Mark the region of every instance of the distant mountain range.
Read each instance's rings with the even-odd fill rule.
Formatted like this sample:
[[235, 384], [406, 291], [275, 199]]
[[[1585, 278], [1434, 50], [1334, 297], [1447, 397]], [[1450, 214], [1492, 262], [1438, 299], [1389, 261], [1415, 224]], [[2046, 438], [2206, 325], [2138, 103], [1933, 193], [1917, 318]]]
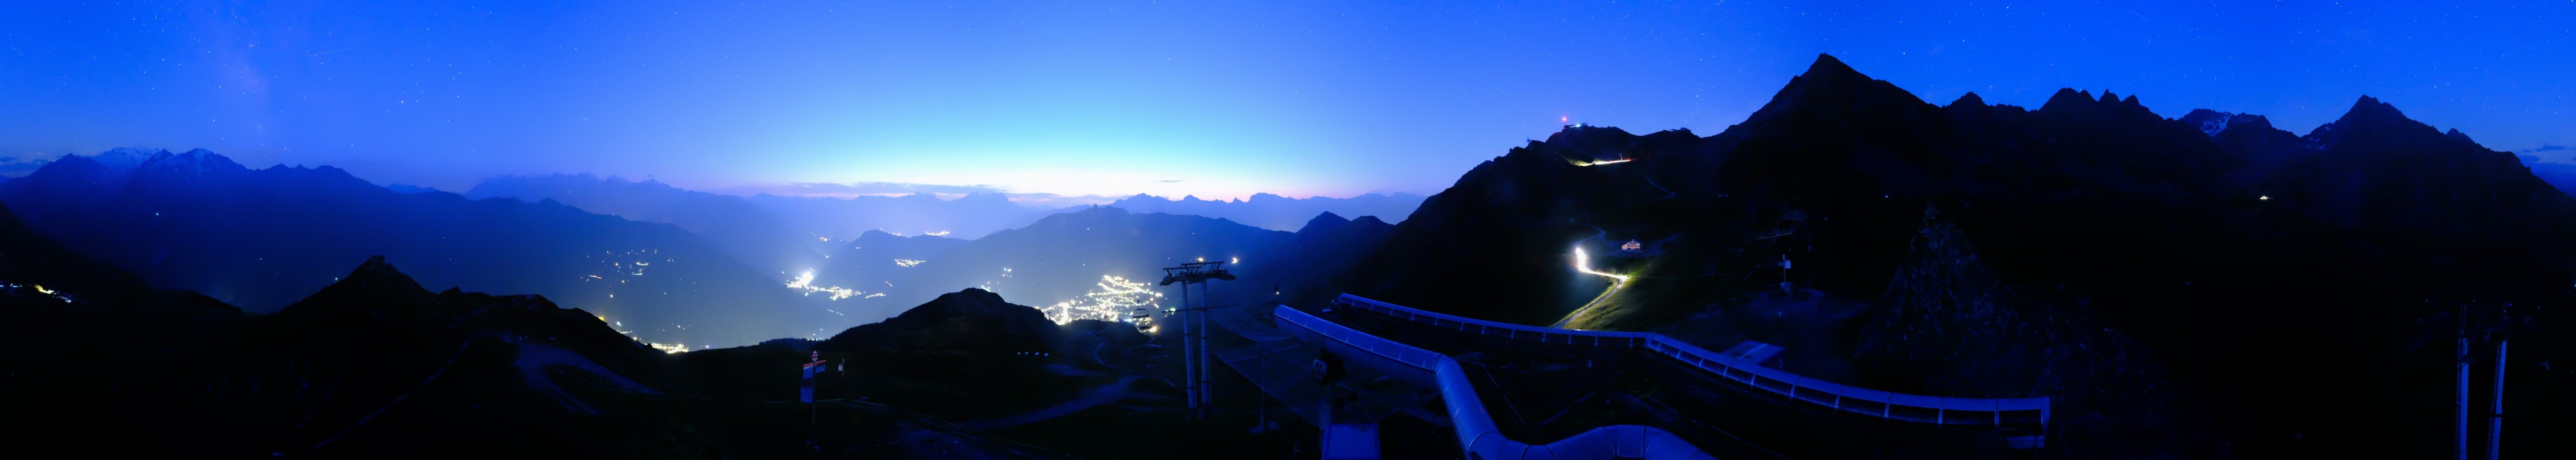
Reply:
[[[1136, 213], [1105, 206], [1049, 216], [1026, 227], [1003, 231], [970, 241], [927, 236], [899, 237], [873, 231], [856, 240], [839, 242], [847, 246], [815, 271], [815, 283], [887, 295], [880, 298], [861, 293], [870, 309], [915, 305], [961, 287], [976, 287], [1022, 299], [1042, 308], [1083, 297], [1085, 293], [1100, 289], [1104, 275], [1152, 285], [1160, 282], [1164, 268], [1201, 259], [1262, 261], [1295, 236], [1290, 232], [1267, 230], [1207, 217], [1153, 213]], [[890, 310], [872, 316], [891, 315]]]
[[[1083, 210], [1091, 205], [1046, 209], [1020, 205], [997, 193], [968, 194], [947, 200], [926, 192], [900, 196], [866, 196], [850, 198], [796, 197], [761, 194], [745, 197], [680, 189], [653, 180], [633, 181], [614, 176], [602, 178], [584, 173], [534, 176], [500, 176], [486, 179], [462, 194], [470, 198], [516, 198], [532, 202], [551, 199], [590, 211], [638, 220], [670, 223], [722, 240], [718, 234], [792, 233], [807, 238], [845, 239], [870, 230], [902, 235], [928, 234], [972, 240], [996, 231], [1024, 226], [1050, 214]], [[1170, 199], [1140, 194], [1106, 204], [1138, 213], [1160, 213], [1212, 217], [1273, 230], [1294, 231], [1308, 219], [1326, 212], [1357, 216], [1380, 216], [1390, 222], [1399, 222], [1422, 202], [1423, 196], [1405, 193], [1369, 193], [1346, 198], [1321, 197], [1291, 198], [1260, 192], [1247, 199], [1207, 200], [1192, 196]], [[387, 187], [410, 193], [431, 190], [396, 184]]]
[[[492, 177], [463, 193], [470, 198], [515, 198], [531, 202], [553, 200], [589, 211], [643, 221], [670, 223], [707, 237], [742, 260], [758, 267], [810, 267], [822, 262], [817, 255], [838, 250], [823, 241], [853, 239], [871, 231], [894, 236], [926, 235], [960, 239], [976, 239], [1000, 230], [1023, 227], [1053, 214], [1091, 209], [1088, 205], [1050, 210], [1019, 205], [999, 194], [970, 194], [947, 200], [925, 192], [902, 196], [865, 196], [852, 198], [792, 197], [763, 194], [745, 197], [679, 189], [653, 180], [638, 181], [581, 174]], [[1272, 230], [1293, 231], [1308, 219], [1323, 213], [1377, 216], [1397, 222], [1419, 205], [1423, 197], [1409, 194], [1365, 194], [1348, 198], [1315, 197], [1299, 199], [1264, 193], [1245, 199], [1222, 201], [1185, 197], [1174, 200], [1139, 194], [1107, 205], [1142, 214], [1158, 213], [1205, 216]], [[405, 186], [412, 194], [427, 190]]]
[[[818, 242], [830, 239], [847, 239], [872, 230], [909, 235], [934, 234], [971, 239], [1003, 229], [1019, 227], [1049, 214], [1049, 210], [1018, 205], [999, 194], [969, 194], [950, 200], [926, 193], [898, 196], [863, 196], [850, 198], [794, 197], [760, 194], [746, 197], [680, 189], [654, 180], [632, 181], [616, 176], [602, 178], [587, 173], [532, 176], [500, 176], [486, 179], [463, 194], [475, 198], [512, 198], [529, 201], [553, 200], [594, 212], [621, 216], [633, 220], [670, 223], [719, 240], [741, 240], [722, 243], [759, 255], [761, 260], [774, 259], [776, 248], [751, 249], [755, 245], [779, 245], [778, 235], [794, 241]], [[799, 262], [824, 246], [819, 245], [800, 246]]]
[[1247, 225], [1274, 230], [1297, 231], [1312, 218], [1325, 213], [1354, 216], [1376, 216], [1388, 222], [1400, 222], [1422, 203], [1424, 196], [1398, 192], [1387, 194], [1369, 193], [1346, 198], [1316, 197], [1298, 199], [1258, 192], [1247, 199], [1225, 200], [1205, 200], [1192, 196], [1170, 199], [1141, 194], [1119, 200], [1107, 205], [1139, 213], [1161, 213], [1203, 216], [1230, 220]]
[[[1133, 427], [1087, 421], [1042, 409], [1066, 403], [1096, 404], [1142, 425], [1181, 425], [1178, 390], [1137, 373], [1171, 358], [1130, 327], [1093, 320], [1058, 326], [1038, 311], [974, 288], [947, 294], [880, 323], [848, 328], [823, 341], [782, 339], [741, 347], [668, 354], [620, 333], [612, 322], [581, 309], [563, 308], [541, 296], [429, 291], [380, 257], [370, 258], [318, 291], [270, 314], [246, 313], [208, 297], [147, 287], [136, 275], [70, 252], [0, 208], [0, 346], [0, 394], [12, 395], [0, 421], [14, 452], [45, 457], [478, 456], [496, 452], [581, 457], [1071, 458], [1055, 449], [1105, 457], [1187, 456], [1240, 449], [1285, 450], [1296, 436], [1257, 436], [1226, 428], [1185, 429], [1192, 441], [1146, 447], [1127, 441]], [[797, 403], [798, 366], [810, 361], [818, 353], [826, 362], [814, 404]], [[1053, 442], [1043, 449], [990, 436], [997, 427]], [[112, 443], [88, 442], [102, 433], [159, 433]]]
[[[1745, 121], [1706, 138], [1682, 129], [1638, 136], [1616, 128], [1574, 126], [1479, 165], [1416, 211], [1329, 283], [1288, 297], [1312, 299], [1342, 292], [1473, 317], [1594, 329], [1663, 330], [1716, 346], [1751, 339], [1784, 346], [1793, 371], [1899, 391], [1970, 396], [2056, 395], [2051, 447], [2068, 456], [2434, 456], [2448, 447], [2446, 436], [2390, 437], [2381, 432], [2438, 433], [2449, 428], [2450, 319], [2460, 306], [2569, 305], [2576, 263], [2576, 200], [2538, 179], [2513, 156], [2406, 118], [2387, 103], [2364, 96], [2344, 117], [2302, 136], [2274, 129], [2264, 117], [2209, 111], [2163, 119], [2133, 97], [2062, 89], [2036, 110], [1988, 103], [1974, 94], [1936, 106], [1826, 56]], [[2512, 349], [2518, 374], [2569, 353], [2576, 341], [2537, 339], [2567, 325], [2565, 309], [2515, 309], [2527, 325]], [[2508, 399], [2506, 413], [2564, 412], [2571, 400]], [[2519, 377], [2515, 385], [2569, 389], [2576, 376]], [[2537, 422], [2505, 436], [2546, 437]]]
[[602, 178], [586, 175], [502, 176], [484, 180], [462, 195], [472, 199], [511, 199], [529, 202], [557, 201], [590, 212], [617, 216], [636, 221], [668, 223], [706, 238], [746, 264], [775, 271], [790, 267], [805, 266], [820, 260], [817, 236], [786, 221], [787, 214], [777, 213], [739, 197], [678, 189], [655, 181], [632, 182], [618, 177]]
[[819, 332], [807, 324], [832, 316], [759, 271], [746, 267], [706, 240], [675, 227], [593, 214], [549, 201], [471, 200], [449, 193], [399, 194], [356, 178], [337, 168], [273, 167], [253, 170], [211, 152], [199, 150], [181, 153], [157, 152], [137, 163], [128, 152], [62, 158], [25, 177], [0, 184], [0, 197], [34, 230], [78, 252], [131, 271], [158, 287], [198, 292], [258, 312], [274, 311], [340, 278], [349, 264], [378, 254], [408, 265], [416, 277], [433, 285], [490, 291], [535, 293], [606, 316], [648, 340], [669, 343], [740, 343]]
[[[0, 188], [0, 339], [12, 345], [0, 389], [33, 398], [0, 415], [40, 437], [87, 425], [169, 435], [103, 450], [137, 456], [400, 455], [427, 439], [495, 437], [555, 454], [629, 456], [802, 455], [798, 441], [926, 456], [1048, 456], [959, 428], [1016, 424], [1035, 406], [1090, 396], [1168, 400], [1169, 387], [1138, 386], [1143, 368], [1172, 363], [1123, 324], [1064, 320], [1064, 306], [1106, 289], [1152, 289], [1164, 268], [1191, 260], [1231, 260], [1240, 279], [1213, 284], [1211, 305], [1312, 305], [1343, 292], [1477, 318], [1585, 329], [1657, 331], [1713, 348], [1751, 340], [1784, 347], [1773, 364], [1809, 377], [1893, 391], [1974, 397], [2053, 396], [2048, 453], [2066, 457], [2434, 457], [2450, 448], [2455, 326], [2482, 317], [2472, 333], [2514, 338], [2506, 414], [2576, 413], [2576, 367], [2550, 364], [2576, 352], [2564, 329], [2576, 298], [2576, 203], [2562, 188], [2572, 174], [2409, 119], [2393, 105], [2363, 96], [2340, 118], [2301, 135], [2275, 128], [2265, 116], [2200, 110], [2165, 119], [2135, 97], [2061, 89], [2036, 109], [1990, 103], [1972, 93], [1938, 106], [1823, 55], [1745, 121], [1713, 135], [1574, 125], [1481, 164], [1415, 208], [1407, 195], [1227, 201], [1133, 197], [1109, 206], [1039, 211], [994, 195], [831, 198], [733, 197], [590, 175], [496, 178], [468, 194], [376, 187], [331, 167], [247, 169], [215, 153], [117, 150], [55, 161]], [[971, 423], [950, 426], [870, 404], [826, 404], [860, 424], [820, 438], [762, 433], [811, 425], [730, 426], [733, 418], [794, 419], [775, 402], [805, 351], [859, 372], [825, 388]], [[2565, 458], [2552, 418], [2504, 425], [2511, 457]], [[639, 342], [736, 343], [827, 335], [669, 357]], [[1161, 417], [1174, 411], [1075, 408], [1096, 417]], [[544, 297], [431, 291], [414, 282]], [[1083, 440], [1132, 434], [1083, 425]], [[407, 398], [423, 408], [376, 418]]]
[[[473, 457], [500, 452], [571, 457], [672, 458], [712, 455], [734, 457], [1067, 458], [1060, 454], [961, 430], [946, 422], [888, 406], [843, 401], [796, 405], [796, 365], [808, 361], [806, 344], [784, 343], [670, 355], [636, 342], [586, 310], [561, 308], [541, 297], [429, 291], [376, 257], [310, 296], [270, 315], [246, 314], [226, 307], [127, 299], [154, 291], [136, 286], [112, 287], [123, 276], [94, 264], [55, 273], [58, 285], [80, 290], [81, 302], [18, 303], [24, 298], [0, 296], [0, 342], [12, 345], [0, 354], [0, 389], [11, 395], [10, 409], [0, 413], [13, 452], [42, 457]], [[14, 231], [7, 216], [0, 214], [0, 260], [54, 259], [40, 237]], [[104, 433], [157, 433], [116, 442], [91, 442]]]

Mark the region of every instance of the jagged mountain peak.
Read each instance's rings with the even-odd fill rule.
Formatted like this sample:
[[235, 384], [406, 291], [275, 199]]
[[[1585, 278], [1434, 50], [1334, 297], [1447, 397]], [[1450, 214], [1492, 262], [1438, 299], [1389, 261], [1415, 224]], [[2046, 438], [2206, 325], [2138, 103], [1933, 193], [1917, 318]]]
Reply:
[[2062, 88], [2040, 107], [2039, 112], [2061, 116], [2084, 116], [2126, 118], [2133, 118], [2143, 116], [2153, 116], [2152, 112], [2143, 106], [2138, 97], [2134, 94], [2123, 97], [2107, 89], [2097, 97], [2088, 91]]
[[163, 149], [148, 149], [137, 147], [118, 147], [93, 155], [86, 156], [88, 160], [93, 160], [105, 166], [115, 169], [126, 169], [136, 167], [146, 160], [169, 153]]
[[140, 173], [147, 174], [199, 177], [245, 172], [249, 169], [228, 158], [205, 149], [193, 149], [186, 152], [174, 154], [163, 149], [134, 168]]
[[1799, 113], [1840, 114], [1835, 117], [1886, 116], [1911, 113], [1930, 106], [1913, 94], [1886, 81], [1874, 79], [1859, 72], [1830, 55], [1821, 55], [1804, 73], [1795, 77], [1775, 94], [1773, 98], [1746, 120], [1745, 125], [1758, 124]]
[[2045, 111], [2067, 107], [2089, 105], [2095, 101], [2089, 91], [2066, 88], [2062, 88], [2052, 94], [2047, 101], [2043, 103], [2040, 110]]
[[1828, 54], [1821, 52], [1801, 76], [1824, 78], [1837, 78], [1854, 77], [1864, 79], [1869, 78], [1842, 61]]
[[2226, 112], [2207, 109], [2195, 109], [2177, 120], [2191, 126], [2210, 136], [2216, 137], [2232, 129], [2252, 129], [2262, 132], [2268, 132], [2274, 129], [2267, 117], [2261, 115]]
[[2466, 135], [2447, 136], [2444, 132], [2429, 125], [2409, 118], [2394, 105], [2371, 96], [2364, 95], [2358, 98], [2352, 107], [2335, 121], [2317, 127], [2305, 137], [2313, 148], [2327, 148], [2340, 143], [2361, 139], [2365, 142], [2390, 145], [2440, 140], [2445, 141], [2465, 141]]
[[1324, 212], [1311, 219], [1296, 232], [1303, 234], [1314, 231], [1327, 231], [1333, 228], [1337, 228], [1350, 222], [1350, 220], [1337, 215], [1331, 212]]
[[2354, 122], [2408, 120], [2404, 114], [2393, 105], [2371, 96], [2363, 95], [2358, 98], [2352, 107], [2348, 109], [2347, 113], [2338, 119], [2336, 123]]
[[377, 255], [370, 257], [360, 265], [352, 270], [349, 275], [334, 283], [333, 287], [344, 287], [361, 289], [390, 289], [402, 291], [411, 291], [428, 292], [422, 286], [387, 262], [385, 256]]
[[280, 317], [298, 317], [341, 314], [335, 312], [349, 305], [361, 305], [367, 308], [383, 309], [400, 305], [426, 305], [432, 302], [425, 300], [433, 294], [408, 275], [402, 273], [386, 261], [383, 255], [370, 257], [345, 276], [320, 290], [276, 312]]
[[1944, 107], [1983, 107], [1987, 105], [1978, 94], [1972, 92], [1968, 92]]

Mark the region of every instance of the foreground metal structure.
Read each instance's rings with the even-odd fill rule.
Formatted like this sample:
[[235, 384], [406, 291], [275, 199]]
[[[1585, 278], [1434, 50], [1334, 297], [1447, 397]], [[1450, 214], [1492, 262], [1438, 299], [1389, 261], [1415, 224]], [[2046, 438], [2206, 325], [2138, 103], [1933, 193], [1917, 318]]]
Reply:
[[1336, 299], [1334, 304], [1359, 308], [1441, 328], [1524, 341], [1586, 347], [1610, 347], [1643, 350], [1720, 377], [1785, 398], [1849, 412], [1899, 421], [1951, 425], [2045, 425], [2049, 415], [2050, 397], [2017, 398], [1953, 398], [1889, 392], [1844, 385], [1806, 377], [1717, 353], [1660, 334], [1646, 333], [1589, 331], [1535, 327], [1479, 320], [1429, 312], [1345, 294]]
[[1278, 306], [1273, 314], [1300, 336], [1344, 356], [1381, 358], [1352, 360], [1389, 375], [1413, 380], [1415, 384], [1438, 388], [1463, 452], [1480, 459], [1589, 459], [1640, 458], [1652, 460], [1680, 460], [1715, 459], [1675, 434], [1657, 428], [1634, 425], [1602, 426], [1552, 443], [1534, 444], [1508, 438], [1500, 431], [1459, 362], [1447, 356], [1364, 333], [1285, 306]]
[[[2015, 448], [2037, 448], [2045, 443], [2037, 432], [2047, 426], [2050, 398], [1949, 398], [1872, 390], [1815, 379], [1760, 365], [1762, 358], [1714, 352], [1658, 334], [1570, 330], [1500, 323], [1434, 313], [1345, 294], [1332, 303], [1346, 315], [1366, 312], [1370, 322], [1388, 321], [1484, 339], [1495, 347], [1566, 350], [1593, 356], [1635, 356], [1626, 361], [1666, 368], [1794, 407], [1935, 429], [2026, 433], [2006, 440]], [[1486, 407], [1488, 395], [1481, 395], [1459, 359], [1382, 334], [1416, 335], [1420, 333], [1386, 330], [1375, 333], [1282, 305], [1271, 311], [1280, 328], [1322, 351], [1344, 357], [1353, 367], [1365, 367], [1414, 386], [1437, 389], [1450, 428], [1455, 430], [1461, 450], [1474, 458], [1633, 458], [1678, 459], [1715, 458], [1709, 451], [1664, 428], [1633, 424], [1596, 427], [1550, 442], [1534, 443], [1506, 436]], [[1443, 348], [1455, 353], [1482, 354], [1493, 349], [1457, 347], [1454, 343]]]

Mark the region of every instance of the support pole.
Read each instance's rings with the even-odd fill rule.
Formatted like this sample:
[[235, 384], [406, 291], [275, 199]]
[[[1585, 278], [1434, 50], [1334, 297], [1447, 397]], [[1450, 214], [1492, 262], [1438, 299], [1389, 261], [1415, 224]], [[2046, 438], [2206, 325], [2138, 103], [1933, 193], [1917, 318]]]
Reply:
[[2487, 460], [2496, 460], [2499, 455], [2501, 422], [2503, 421], [2502, 404], [2507, 366], [2507, 355], [2509, 340], [2498, 341], [2495, 357], [2494, 383], [2490, 408], [2489, 431], [2486, 438]]
[[2455, 362], [2456, 373], [2455, 390], [2455, 460], [2468, 460], [2468, 405], [2470, 378], [2470, 341], [2466, 330], [2468, 309], [2464, 306], [2457, 308], [2457, 350]]
[[1194, 345], [1191, 339], [1191, 327], [1187, 320], [1190, 308], [1188, 284], [1184, 283], [1181, 290], [1182, 298], [1178, 321], [1181, 331], [1181, 338], [1184, 348], [1184, 384], [1187, 397], [1187, 406], [1194, 415], [1199, 407], [1197, 395], [1200, 390], [1196, 378]]
[[1202, 411], [1212, 411], [1213, 404], [1210, 365], [1207, 361], [1210, 354], [1210, 345], [1207, 340], [1207, 327], [1206, 320], [1209, 297], [1205, 281], [1199, 282], [1201, 293], [1199, 300], [1201, 307], [1196, 317], [1198, 323], [1195, 329], [1200, 344], [1198, 385], [1201, 389], [1200, 395]]

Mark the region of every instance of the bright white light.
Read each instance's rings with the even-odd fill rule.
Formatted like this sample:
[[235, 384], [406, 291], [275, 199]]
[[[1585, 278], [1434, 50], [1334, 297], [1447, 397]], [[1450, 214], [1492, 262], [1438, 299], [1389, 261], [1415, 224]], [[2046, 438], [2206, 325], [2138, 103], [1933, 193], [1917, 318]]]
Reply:
[[1597, 271], [1590, 268], [1588, 262], [1588, 255], [1578, 246], [1574, 248], [1574, 257], [1573, 264], [1575, 269], [1580, 272], [1590, 274], [1608, 277], [1618, 281], [1623, 282], [1630, 276]]
[[1575, 165], [1580, 166], [1589, 166], [1607, 164], [1622, 163], [1632, 161], [1634, 160], [1623, 158], [1622, 159], [1585, 162], [1576, 162]]
[[940, 237], [946, 236], [952, 233], [951, 231], [943, 230], [944, 231], [929, 232], [925, 232], [924, 235]]
[[2264, 196], [2260, 196], [2259, 195], [2258, 200], [2269, 200], [2268, 194]]
[[1239, 257], [1235, 257], [1237, 258], [1231, 258], [1229, 259], [1229, 263], [1239, 263]]
[[819, 287], [811, 285], [815, 274], [811, 269], [803, 273], [792, 282], [786, 284], [787, 288], [802, 290], [807, 295], [819, 292], [828, 293], [830, 300], [839, 300], [862, 294], [862, 292], [837, 286], [829, 286]]
[[913, 267], [925, 262], [927, 260], [897, 259], [893, 259], [895, 264], [901, 267]]

